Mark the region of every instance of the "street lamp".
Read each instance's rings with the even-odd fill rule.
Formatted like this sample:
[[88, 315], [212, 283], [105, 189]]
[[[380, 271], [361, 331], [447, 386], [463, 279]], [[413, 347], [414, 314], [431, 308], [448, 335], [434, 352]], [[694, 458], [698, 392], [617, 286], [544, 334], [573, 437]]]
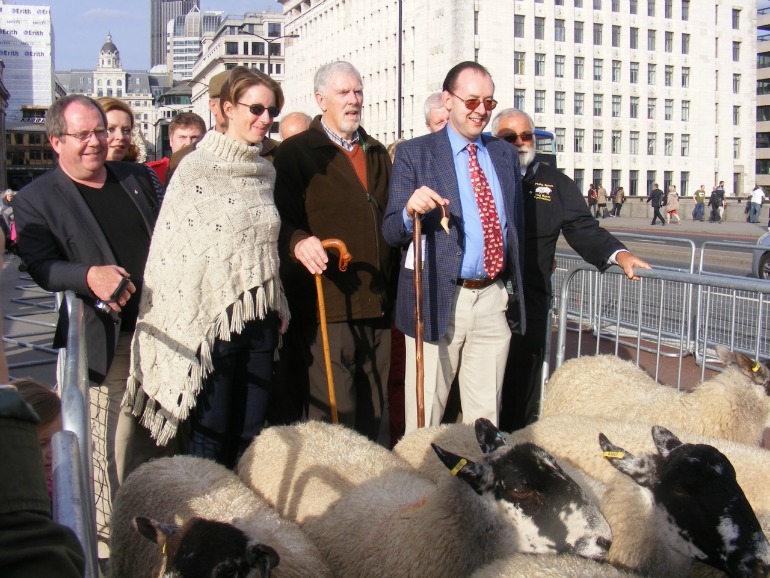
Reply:
[[242, 24], [239, 28], [240, 33], [254, 36], [264, 41], [267, 45], [267, 74], [271, 75], [272, 71], [271, 62], [271, 45], [282, 39], [289, 38], [299, 38], [299, 34], [292, 34], [269, 38], [267, 38], [244, 29], [249, 24]]

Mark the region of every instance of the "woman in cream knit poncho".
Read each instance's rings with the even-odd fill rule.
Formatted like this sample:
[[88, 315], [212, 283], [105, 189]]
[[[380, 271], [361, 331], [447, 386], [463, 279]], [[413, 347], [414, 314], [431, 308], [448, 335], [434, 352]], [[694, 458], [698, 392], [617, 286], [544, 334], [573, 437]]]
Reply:
[[265, 75], [240, 67], [234, 69], [222, 89], [220, 105], [229, 125], [224, 135], [210, 130], [178, 168], [168, 188], [152, 240], [145, 273], [145, 284], [131, 354], [131, 369], [124, 405], [130, 406], [160, 445], [164, 445], [176, 434], [179, 424], [190, 416], [192, 428], [189, 453], [210, 458], [231, 467], [263, 425], [268, 400], [273, 361], [279, 333], [285, 329], [289, 313], [280, 279], [277, 243], [280, 221], [273, 199], [275, 173], [271, 164], [260, 158], [261, 143], [284, 99], [279, 85]]

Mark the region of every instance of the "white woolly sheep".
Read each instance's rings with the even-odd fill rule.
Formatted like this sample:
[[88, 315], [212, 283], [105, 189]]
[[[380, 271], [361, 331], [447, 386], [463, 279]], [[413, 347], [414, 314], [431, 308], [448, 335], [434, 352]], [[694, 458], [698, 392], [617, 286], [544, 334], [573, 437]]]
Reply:
[[[639, 572], [648, 572], [652, 575], [682, 576], [691, 564], [689, 559], [672, 551], [670, 539], [662, 538], [658, 528], [672, 525], [663, 524], [650, 507], [651, 499], [616, 472], [596, 446], [600, 431], [613, 439], [620, 438], [622, 445], [650, 453], [657, 451], [650, 434], [650, 427], [645, 424], [628, 424], [574, 416], [553, 416], [508, 435], [508, 444], [531, 442], [543, 447], [558, 459], [562, 466], [570, 465], [605, 483], [604, 489], [596, 492], [604, 515], [610, 524], [613, 534], [613, 543], [607, 559]], [[442, 467], [431, 454], [430, 446], [432, 442], [458, 448], [473, 459], [479, 452], [474, 447], [474, 432], [469, 425], [453, 424], [418, 430], [407, 435], [394, 447], [394, 453], [417, 468], [420, 473], [434, 480], [440, 475]], [[739, 470], [738, 481], [746, 488], [751, 486], [755, 497], [762, 505], [770, 501], [766, 487], [766, 480], [770, 478], [770, 454], [760, 449], [722, 440], [715, 440], [720, 446], [731, 449], [745, 472]], [[575, 480], [580, 482], [580, 475], [565, 467]], [[755, 469], [752, 464], [762, 462], [762, 467]]]
[[713, 438], [722, 438], [752, 445], [761, 445], [764, 431], [770, 417], [770, 400], [768, 389], [770, 374], [765, 366], [740, 353], [735, 353], [717, 346], [718, 357], [728, 366], [723, 372], [700, 384], [691, 392], [678, 391], [673, 388], [656, 383], [648, 374], [630, 362], [611, 355], [583, 356], [568, 361], [555, 371], [546, 388], [542, 408], [542, 417], [562, 414], [604, 417], [609, 414], [628, 420], [660, 425]]
[[552, 555], [544, 555], [517, 554], [496, 560], [484, 566], [473, 573], [470, 578], [587, 578], [640, 578], [642, 575], [620, 570], [606, 563], [599, 562], [568, 554]]
[[[240, 475], [252, 488], [291, 519], [292, 513], [303, 516], [300, 526], [324, 554], [334, 574], [341, 576], [430, 576], [467, 575], [481, 565], [497, 557], [516, 552], [570, 552], [601, 560], [610, 544], [609, 528], [594, 504], [587, 500], [576, 484], [564, 474], [547, 453], [531, 444], [502, 449], [501, 433], [485, 419], [477, 422], [479, 444], [487, 455], [476, 463], [436, 447], [434, 451], [457, 479], [447, 473], [438, 485], [416, 474], [408, 465], [362, 436], [328, 424], [319, 424], [269, 428], [254, 440], [239, 464]], [[317, 489], [327, 509], [310, 514], [309, 509]], [[285, 493], [273, 491], [279, 481]], [[324, 454], [328, 451], [336, 456], [330, 460]], [[375, 474], [365, 480], [365, 471]], [[271, 490], [263, 493], [262, 483]], [[361, 467], [356, 460], [363, 456]]]
[[[269, 570], [272, 549], [281, 560], [271, 574], [276, 578], [287, 577], [332, 576], [319, 551], [295, 524], [283, 519], [241, 482], [235, 474], [213, 461], [187, 456], [153, 460], [143, 465], [130, 475], [120, 488], [113, 507], [111, 532], [110, 576], [117, 578], [155, 578], [163, 575], [163, 568], [180, 570], [179, 565], [186, 559], [188, 567], [196, 568], [220, 566], [224, 569], [244, 569], [247, 561], [254, 563], [266, 562]], [[174, 574], [182, 578], [201, 574]]]

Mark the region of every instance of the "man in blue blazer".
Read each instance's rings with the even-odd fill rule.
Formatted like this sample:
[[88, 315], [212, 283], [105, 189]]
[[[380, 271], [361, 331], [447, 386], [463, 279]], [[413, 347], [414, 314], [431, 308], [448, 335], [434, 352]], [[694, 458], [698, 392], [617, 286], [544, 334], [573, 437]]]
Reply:
[[[419, 215], [422, 221], [423, 245], [422, 280], [423, 286], [425, 425], [440, 424], [452, 381], [458, 373], [464, 422], [471, 423], [481, 416], [498, 423], [501, 387], [512, 329], [523, 333], [525, 325], [520, 258], [520, 233], [523, 229], [521, 178], [516, 150], [505, 142], [482, 134], [496, 105], [492, 79], [485, 67], [473, 62], [462, 62], [451, 69], [444, 80], [442, 98], [450, 118], [444, 130], [401, 143], [397, 149], [390, 185], [390, 195], [383, 224], [384, 239], [393, 246], [408, 248], [402, 258], [396, 309], [396, 326], [407, 336], [406, 407], [406, 433], [416, 428], [416, 410], [414, 254], [411, 245], [414, 215]], [[501, 271], [486, 265], [485, 214], [496, 214], [504, 250]], [[471, 144], [475, 144], [475, 154], [495, 203], [483, 202], [471, 185]], [[440, 205], [449, 211], [449, 235], [440, 226]]]

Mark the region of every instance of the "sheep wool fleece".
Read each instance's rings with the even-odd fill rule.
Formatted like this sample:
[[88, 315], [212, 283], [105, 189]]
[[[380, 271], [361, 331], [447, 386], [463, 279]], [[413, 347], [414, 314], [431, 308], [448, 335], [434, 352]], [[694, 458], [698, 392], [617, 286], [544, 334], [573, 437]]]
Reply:
[[131, 371], [123, 404], [130, 407], [160, 445], [165, 445], [175, 434], [179, 423], [188, 417], [206, 376], [212, 371], [211, 349], [216, 338], [228, 341], [231, 335], [241, 333], [246, 322], [263, 318], [271, 310], [288, 319], [289, 311], [280, 278], [277, 247], [280, 219], [273, 201], [275, 171], [270, 163], [260, 158], [261, 145], [247, 146], [215, 131], [209, 131], [194, 151], [184, 159], [169, 186], [158, 218], [147, 261], [142, 299], [131, 351]]

